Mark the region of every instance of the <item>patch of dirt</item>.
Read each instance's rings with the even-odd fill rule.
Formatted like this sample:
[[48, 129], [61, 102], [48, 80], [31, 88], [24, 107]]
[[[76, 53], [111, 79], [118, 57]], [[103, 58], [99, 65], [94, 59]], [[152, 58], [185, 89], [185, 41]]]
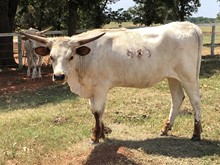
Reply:
[[[116, 164], [125, 165], [136, 165], [138, 164], [131, 160], [134, 156], [134, 153], [128, 148], [120, 145], [112, 144], [101, 143], [94, 146], [95, 145], [84, 144], [84, 146], [79, 146], [75, 149], [71, 149], [71, 151], [65, 152], [58, 155], [54, 154], [50, 155], [50, 157], [53, 156], [54, 160], [50, 159], [42, 160], [41, 164], [47, 164], [72, 165], [76, 165], [74, 164], [81, 165], [112, 165]], [[81, 150], [80, 153], [75, 153], [73, 152], [78, 151]]]
[[42, 79], [39, 79], [31, 80], [31, 78], [26, 75], [26, 67], [20, 71], [11, 69], [12, 70], [4, 71], [0, 72], [0, 94], [5, 94], [13, 92], [18, 92], [24, 90], [36, 90], [45, 86], [51, 85], [53, 84], [52, 77], [52, 68], [42, 68]]

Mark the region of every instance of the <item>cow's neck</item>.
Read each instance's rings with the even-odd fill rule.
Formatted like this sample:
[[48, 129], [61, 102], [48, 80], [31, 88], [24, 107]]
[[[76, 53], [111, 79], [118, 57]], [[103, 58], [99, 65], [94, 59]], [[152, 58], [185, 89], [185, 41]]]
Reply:
[[77, 56], [74, 62], [74, 66], [69, 72], [68, 79], [68, 83], [70, 87], [72, 92], [79, 95], [81, 97], [86, 98], [90, 98], [92, 94], [91, 94], [92, 92], [90, 88], [90, 87], [87, 86], [85, 82], [86, 75], [86, 71], [87, 67], [86, 64], [87, 64], [85, 59], [86, 59], [85, 57]]

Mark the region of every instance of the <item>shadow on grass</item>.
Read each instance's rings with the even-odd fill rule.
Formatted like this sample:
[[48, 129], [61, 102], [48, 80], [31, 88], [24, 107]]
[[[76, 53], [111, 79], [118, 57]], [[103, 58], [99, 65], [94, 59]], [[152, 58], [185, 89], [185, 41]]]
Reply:
[[214, 55], [216, 56], [203, 56], [203, 59], [201, 64], [200, 77], [203, 78], [208, 78], [212, 76], [216, 73], [220, 71], [220, 56], [218, 55]]
[[49, 86], [36, 91], [24, 91], [17, 93], [10, 93], [6, 95], [0, 95], [0, 112], [4, 112], [11, 111], [19, 109], [34, 108], [41, 106], [45, 104], [50, 103], [56, 104], [64, 100], [69, 99], [73, 100], [77, 98], [77, 95], [76, 95], [72, 93], [67, 85], [51, 85], [53, 86]]
[[[208, 156], [213, 156], [215, 155], [220, 156], [220, 141], [204, 140], [203, 140], [199, 142], [195, 142], [185, 138], [165, 137], [159, 137], [157, 138], [149, 139], [141, 141], [126, 141], [114, 139], [106, 139], [105, 142], [98, 144], [93, 150], [87, 160], [86, 165], [88, 165], [95, 161], [101, 160], [96, 164], [101, 164], [102, 162], [106, 163], [107, 159], [110, 162], [123, 162], [133, 164], [135, 165], [136, 163], [121, 155], [118, 151], [121, 148], [126, 148], [130, 149], [141, 150], [147, 154], [149, 155], [162, 156], [166, 156], [176, 158], [198, 158]], [[106, 153], [110, 153], [109, 157], [104, 158], [104, 162], [103, 159], [103, 154], [105, 155]]]

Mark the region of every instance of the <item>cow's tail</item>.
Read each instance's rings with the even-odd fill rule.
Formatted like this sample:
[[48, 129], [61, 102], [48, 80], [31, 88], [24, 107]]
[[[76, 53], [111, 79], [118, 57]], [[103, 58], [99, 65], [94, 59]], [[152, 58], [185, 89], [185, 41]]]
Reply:
[[197, 25], [195, 29], [196, 35], [196, 36], [198, 39], [198, 47], [197, 62], [197, 75], [196, 73], [197, 83], [199, 80], [200, 71], [201, 65], [202, 54], [203, 40], [203, 35], [201, 30]]

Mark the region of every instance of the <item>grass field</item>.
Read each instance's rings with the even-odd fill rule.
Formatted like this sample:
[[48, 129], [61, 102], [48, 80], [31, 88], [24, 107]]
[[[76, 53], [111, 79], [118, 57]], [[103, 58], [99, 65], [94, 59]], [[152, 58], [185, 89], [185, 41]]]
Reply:
[[12, 93], [5, 95], [0, 95], [0, 165], [14, 164], [21, 165], [43, 164], [44, 165], [73, 165], [77, 164], [94, 165], [125, 165], [129, 164], [133, 165], [164, 164], [191, 164], [196, 164], [206, 165], [220, 164], [220, 81], [220, 61], [208, 60], [202, 62], [200, 81], [200, 86], [202, 93], [202, 120], [203, 130], [201, 142], [194, 142], [190, 141], [193, 129], [193, 112], [187, 96], [185, 99], [169, 137], [162, 137], [158, 136], [165, 119], [168, 117], [170, 106], [170, 96], [167, 84], [165, 80], [153, 87], [147, 89], [115, 88], [109, 92], [104, 119], [105, 124], [113, 130], [112, 134], [108, 135], [106, 140], [97, 145], [90, 145], [91, 129], [94, 123], [94, 119], [89, 109], [88, 100], [82, 99], [71, 93], [68, 86], [64, 85], [55, 85], [44, 88], [38, 91], [24, 91], [17, 93]]

